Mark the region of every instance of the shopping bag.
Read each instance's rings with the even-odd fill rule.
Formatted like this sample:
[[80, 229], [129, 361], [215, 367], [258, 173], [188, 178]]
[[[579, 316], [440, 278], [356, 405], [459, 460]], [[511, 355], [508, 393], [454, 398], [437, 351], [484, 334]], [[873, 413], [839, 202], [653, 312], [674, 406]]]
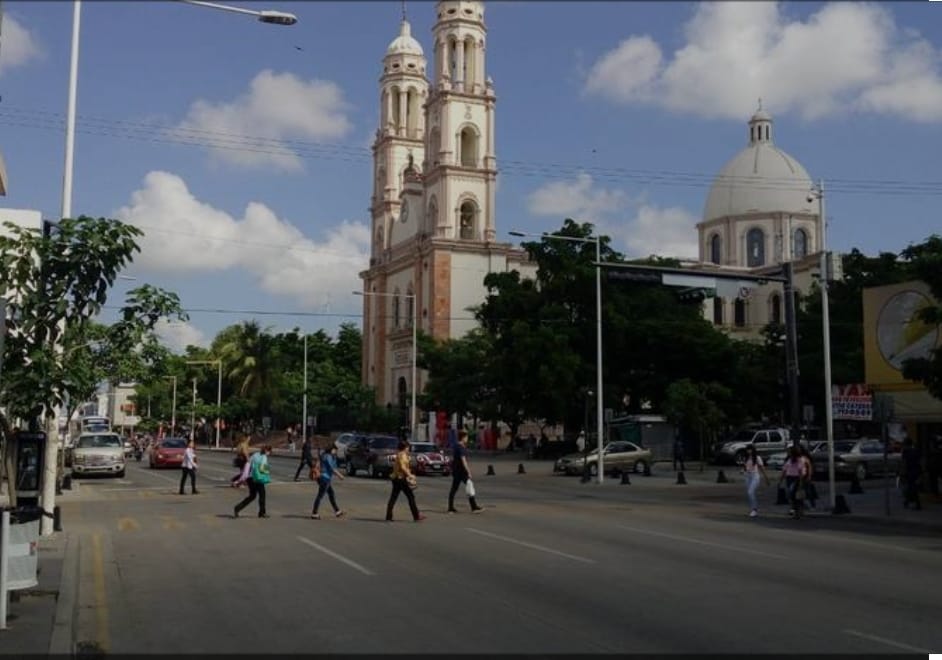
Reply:
[[468, 497], [475, 497], [476, 493], [474, 485], [472, 480], [468, 479], [465, 484], [466, 493]]

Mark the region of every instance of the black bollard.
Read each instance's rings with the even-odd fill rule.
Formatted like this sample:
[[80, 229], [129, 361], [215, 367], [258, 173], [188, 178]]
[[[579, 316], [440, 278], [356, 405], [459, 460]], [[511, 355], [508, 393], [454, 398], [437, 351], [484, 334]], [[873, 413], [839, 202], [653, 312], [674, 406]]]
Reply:
[[725, 474], [725, 473], [722, 469], [718, 471], [718, 473], [716, 483], [728, 483], [729, 481]]
[[847, 514], [851, 513], [851, 512], [843, 495], [838, 494], [835, 498], [835, 506], [832, 511], [832, 514], [838, 515], [843, 514]]
[[863, 494], [863, 490], [859, 480], [855, 472], [852, 476], [851, 484], [849, 494]]
[[526, 474], [525, 467], [524, 469], [524, 464], [520, 463], [519, 465], [518, 463], [518, 469], [517, 474]]
[[486, 476], [491, 476], [495, 475], [494, 466], [491, 464], [489, 464], [487, 470]]
[[686, 485], [687, 483], [684, 472], [682, 471], [678, 471], [676, 484], [679, 485]]
[[53, 511], [54, 527], [54, 531], [58, 532], [62, 532], [61, 517], [61, 512], [59, 506], [55, 506]]
[[624, 485], [630, 485], [631, 483], [629, 473], [626, 471], [621, 473], [621, 479], [620, 483]]

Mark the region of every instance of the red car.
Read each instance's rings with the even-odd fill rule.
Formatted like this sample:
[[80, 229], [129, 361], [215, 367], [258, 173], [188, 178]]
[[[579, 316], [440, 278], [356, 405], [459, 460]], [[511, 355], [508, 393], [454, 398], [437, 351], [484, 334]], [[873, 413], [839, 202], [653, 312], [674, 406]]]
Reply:
[[440, 449], [433, 443], [427, 443], [417, 442], [411, 444], [411, 468], [416, 475], [429, 475], [438, 474], [447, 476], [451, 474], [451, 458], [442, 453]]
[[187, 440], [182, 438], [165, 438], [154, 445], [151, 449], [149, 460], [149, 466], [151, 469], [164, 467], [170, 467], [181, 468], [187, 444]]

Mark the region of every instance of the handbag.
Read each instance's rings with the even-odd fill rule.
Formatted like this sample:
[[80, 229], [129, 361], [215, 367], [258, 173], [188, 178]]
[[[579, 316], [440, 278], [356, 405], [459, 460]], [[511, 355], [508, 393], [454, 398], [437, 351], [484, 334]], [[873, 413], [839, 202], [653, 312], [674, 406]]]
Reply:
[[465, 484], [465, 489], [467, 497], [475, 497], [476, 491], [472, 480], [468, 479]]
[[411, 475], [406, 477], [406, 481], [410, 489], [414, 491], [418, 489], [418, 483], [416, 477]]

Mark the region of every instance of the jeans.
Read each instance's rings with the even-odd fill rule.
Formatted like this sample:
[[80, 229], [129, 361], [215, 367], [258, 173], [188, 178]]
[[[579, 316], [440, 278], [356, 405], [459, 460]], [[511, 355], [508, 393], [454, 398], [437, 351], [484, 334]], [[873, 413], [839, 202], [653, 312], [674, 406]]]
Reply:
[[179, 494], [184, 494], [184, 489], [187, 476], [189, 476], [191, 485], [191, 492], [195, 494], [197, 492], [196, 485], [196, 468], [182, 468], [182, 472], [179, 490]]
[[414, 520], [419, 520], [420, 514], [416, 504], [415, 497], [406, 479], [392, 479], [392, 489], [390, 497], [387, 504], [386, 520], [393, 520], [393, 509], [400, 492], [404, 492], [408, 501], [409, 506]]
[[296, 472], [294, 479], [296, 481], [298, 480], [302, 470], [306, 466], [309, 468], [313, 467], [313, 459], [310, 457], [302, 457], [299, 465]]
[[[455, 510], [454, 503], [455, 496], [461, 484], [468, 482], [468, 475], [465, 473], [453, 472], [452, 477], [452, 484], [449, 492], [448, 505], [448, 510], [451, 511]], [[474, 496], [469, 496], [469, 502], [472, 510], [475, 510], [479, 508]]]
[[335, 512], [340, 511], [336, 501], [331, 479], [326, 479], [322, 478], [318, 480], [318, 492], [314, 501], [312, 512], [317, 514], [320, 503], [325, 493], [327, 494], [330, 504]]
[[264, 516], [266, 513], [266, 497], [265, 484], [256, 481], [250, 478], [246, 481], [249, 489], [249, 495], [236, 505], [235, 509], [238, 513], [254, 500], [258, 497], [259, 516]]
[[746, 489], [750, 507], [753, 511], [758, 509], [758, 502], [756, 493], [760, 480], [760, 476], [758, 472], [746, 472], [745, 477]]

